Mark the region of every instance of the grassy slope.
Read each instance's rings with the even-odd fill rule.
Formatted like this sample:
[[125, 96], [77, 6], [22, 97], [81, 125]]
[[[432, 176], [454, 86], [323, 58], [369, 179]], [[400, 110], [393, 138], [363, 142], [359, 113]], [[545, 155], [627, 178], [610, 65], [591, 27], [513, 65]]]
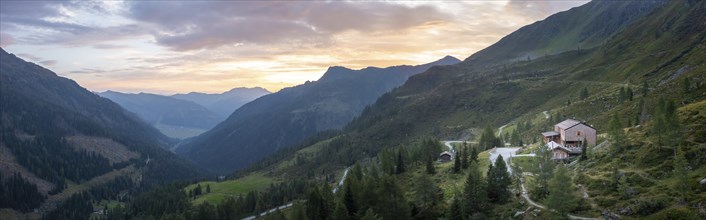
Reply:
[[[621, 151], [609, 147], [596, 150], [588, 161], [579, 163], [575, 169], [575, 173], [581, 173], [586, 176], [574, 178], [576, 182], [587, 186], [589, 194], [598, 207], [607, 208], [612, 211], [618, 212], [623, 209], [631, 211], [630, 217], [635, 217], [651, 215], [661, 210], [666, 213], [670, 209], [706, 203], [706, 186], [698, 184], [698, 181], [706, 177], [706, 164], [703, 160], [706, 156], [706, 144], [703, 139], [705, 130], [703, 126], [706, 122], [706, 100], [678, 108], [679, 115], [687, 131], [686, 138], [687, 142], [685, 149], [690, 168], [689, 177], [692, 193], [688, 203], [681, 204], [673, 191], [676, 180], [672, 173], [673, 167], [673, 155], [672, 146], [657, 146], [645, 134], [647, 129], [635, 128], [628, 129], [629, 143], [630, 145]], [[622, 196], [620, 191], [616, 191], [611, 186], [613, 167], [617, 167], [626, 179], [628, 187], [635, 191], [634, 195]], [[628, 215], [628, 211], [622, 214]]]
[[[212, 204], [217, 204], [229, 197], [233, 197], [246, 194], [247, 193], [254, 190], [262, 190], [266, 188], [271, 184], [278, 182], [275, 178], [268, 177], [261, 173], [253, 173], [247, 176], [233, 180], [225, 181], [221, 182], [205, 181], [190, 185], [184, 188], [187, 192], [197, 187], [197, 184], [201, 186], [204, 194], [197, 197], [191, 202], [194, 204], [199, 204], [207, 201]], [[206, 187], [210, 185], [211, 191], [210, 193], [206, 193]]]
[[[203, 181], [192, 184], [184, 188], [186, 192], [194, 189], [197, 185], [201, 185], [204, 194], [195, 198], [191, 203], [198, 204], [207, 201], [212, 204], [222, 202], [225, 198], [243, 195], [251, 191], [257, 191], [266, 189], [271, 184], [282, 181], [282, 176], [287, 170], [296, 165], [297, 157], [306, 157], [319, 151], [328, 141], [324, 141], [297, 151], [292, 155], [274, 164], [255, 172], [250, 172], [236, 178], [220, 182], [208, 181]], [[211, 193], [206, 193], [206, 186], [211, 185]], [[340, 179], [341, 174], [336, 176], [336, 179]]]

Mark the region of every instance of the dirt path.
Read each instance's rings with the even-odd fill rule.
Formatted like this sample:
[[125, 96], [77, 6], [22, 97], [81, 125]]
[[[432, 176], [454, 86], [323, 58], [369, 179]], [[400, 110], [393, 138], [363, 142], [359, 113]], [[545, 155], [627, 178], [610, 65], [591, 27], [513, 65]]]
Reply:
[[[547, 210], [547, 207], [538, 203], [537, 203], [530, 198], [525, 187], [524, 183], [524, 179], [523, 179], [521, 184], [521, 188], [522, 192], [521, 193], [523, 198], [531, 205], [538, 208], [542, 209]], [[598, 220], [601, 218], [593, 218], [589, 217], [577, 216], [569, 214], [568, 216], [570, 219], [585, 220]]]

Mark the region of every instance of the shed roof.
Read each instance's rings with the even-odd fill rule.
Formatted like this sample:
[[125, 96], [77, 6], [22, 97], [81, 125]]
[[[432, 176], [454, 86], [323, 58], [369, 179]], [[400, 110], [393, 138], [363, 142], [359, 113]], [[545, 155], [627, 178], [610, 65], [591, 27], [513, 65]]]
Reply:
[[542, 132], [542, 135], [545, 137], [558, 136], [559, 134], [558, 132], [554, 131], [549, 131], [545, 132]]

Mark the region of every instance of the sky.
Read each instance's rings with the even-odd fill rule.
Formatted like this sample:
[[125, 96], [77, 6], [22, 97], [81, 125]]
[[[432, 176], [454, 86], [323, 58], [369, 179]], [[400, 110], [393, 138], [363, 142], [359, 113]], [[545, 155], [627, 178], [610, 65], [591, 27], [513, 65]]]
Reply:
[[408, 64], [413, 65], [431, 62], [448, 55], [463, 59], [488, 46], [521, 27], [543, 19], [552, 14], [585, 4], [586, 0], [525, 1], [519, 0], [467, 1], [391, 1], [378, 0], [358, 1], [74, 1], [4, 1], [0, 2], [0, 46], [8, 52], [52, 70], [61, 76], [72, 79], [92, 91], [147, 92], [161, 94], [196, 92], [219, 93], [238, 87], [262, 87], [274, 92], [284, 88], [315, 80], [322, 76], [329, 66], [343, 66], [354, 69], [372, 66], [383, 67]]

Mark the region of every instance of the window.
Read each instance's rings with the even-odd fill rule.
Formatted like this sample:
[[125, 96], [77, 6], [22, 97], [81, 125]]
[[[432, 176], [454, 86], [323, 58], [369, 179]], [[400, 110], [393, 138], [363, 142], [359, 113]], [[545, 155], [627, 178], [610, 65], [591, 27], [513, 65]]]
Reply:
[[577, 136], [581, 136], [581, 131], [577, 131]]

